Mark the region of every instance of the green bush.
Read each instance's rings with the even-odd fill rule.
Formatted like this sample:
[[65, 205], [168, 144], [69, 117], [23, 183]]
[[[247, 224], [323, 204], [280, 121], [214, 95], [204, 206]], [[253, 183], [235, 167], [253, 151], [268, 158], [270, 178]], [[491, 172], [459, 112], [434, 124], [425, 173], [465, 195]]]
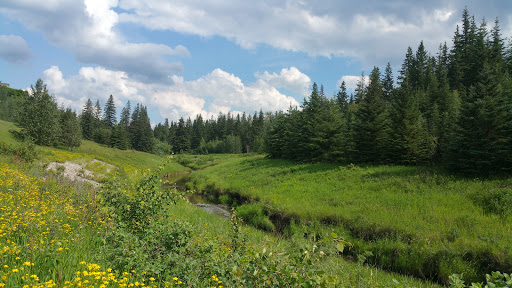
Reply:
[[265, 205], [260, 203], [255, 204], [248, 204], [242, 205], [237, 207], [237, 213], [245, 222], [250, 224], [260, 229], [267, 231], [274, 231], [275, 227], [268, 217]]
[[31, 162], [38, 158], [38, 153], [33, 143], [29, 141], [25, 141], [14, 145], [2, 142], [0, 142], [0, 154], [10, 155], [18, 157], [22, 159], [26, 162]]

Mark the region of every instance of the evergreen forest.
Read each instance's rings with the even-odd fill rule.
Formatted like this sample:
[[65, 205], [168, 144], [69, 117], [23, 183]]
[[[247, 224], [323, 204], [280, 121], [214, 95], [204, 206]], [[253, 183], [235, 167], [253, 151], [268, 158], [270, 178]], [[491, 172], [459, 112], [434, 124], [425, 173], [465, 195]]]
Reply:
[[16, 137], [30, 139], [37, 145], [79, 147], [81, 138], [123, 150], [130, 149], [162, 155], [187, 152], [199, 154], [222, 153], [267, 153], [268, 157], [286, 159], [301, 162], [318, 162], [417, 165], [439, 165], [448, 169], [470, 175], [508, 174], [512, 168], [512, 44], [502, 37], [498, 18], [491, 26], [484, 20], [478, 24], [465, 8], [461, 21], [462, 25], [456, 29], [451, 43], [441, 43], [435, 52], [427, 51], [422, 41], [416, 49], [408, 47], [396, 78], [389, 62], [384, 69], [375, 66], [367, 78], [362, 74], [354, 92], [349, 94], [343, 81], [336, 95], [326, 95], [322, 85], [313, 84], [311, 93], [299, 107], [290, 107], [288, 111], [268, 112], [259, 111], [252, 114], [219, 114], [217, 118], [204, 119], [201, 114], [196, 117], [161, 123], [152, 128], [146, 105], [128, 103], [122, 108], [118, 122], [114, 98], [111, 94], [103, 108], [98, 99], [94, 104], [89, 98], [81, 111], [75, 112], [58, 105], [39, 79], [29, 93], [0, 86], [1, 111], [0, 119], [14, 122], [23, 129]]

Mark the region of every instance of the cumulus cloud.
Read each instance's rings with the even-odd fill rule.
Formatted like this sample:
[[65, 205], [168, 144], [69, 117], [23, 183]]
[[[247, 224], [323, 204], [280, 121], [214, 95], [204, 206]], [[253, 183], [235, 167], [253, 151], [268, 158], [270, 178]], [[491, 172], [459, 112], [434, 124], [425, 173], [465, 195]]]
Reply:
[[345, 82], [345, 85], [349, 93], [354, 92], [358, 82], [363, 81], [364, 81], [365, 85], [369, 85], [369, 76], [361, 76], [363, 75], [357, 76], [349, 75], [345, 75], [340, 78], [337, 83], [337, 87], [340, 87], [343, 81]]
[[300, 71], [295, 67], [288, 68], [283, 68], [280, 72], [280, 74], [276, 74], [275, 72], [271, 74], [266, 71], [262, 73], [256, 73], [255, 76], [260, 79], [267, 82], [271, 85], [278, 88], [285, 88], [291, 91], [299, 94], [305, 96], [308, 94], [311, 83], [310, 77]]
[[26, 61], [32, 57], [31, 51], [26, 42], [22, 37], [15, 35], [0, 35], [0, 58], [10, 63], [21, 63]]
[[190, 117], [200, 114], [208, 118], [220, 112], [224, 113], [238, 111], [252, 112], [261, 109], [268, 111], [286, 110], [290, 105], [295, 106], [299, 105], [295, 98], [283, 94], [268, 82], [260, 79], [253, 83], [245, 84], [237, 76], [217, 68], [205, 76], [187, 82], [180, 76], [172, 76], [172, 84], [158, 83], [144, 83], [131, 77], [126, 72], [108, 70], [102, 67], [84, 67], [75, 75], [64, 77], [59, 67], [54, 66], [44, 71], [43, 78], [50, 92], [55, 95], [57, 102], [81, 111], [88, 98], [95, 102], [97, 98], [104, 105], [109, 95], [113, 95], [116, 100], [116, 107], [123, 107], [128, 100], [133, 104], [138, 103], [148, 106], [150, 111], [157, 111], [159, 117], [173, 120]]
[[54, 45], [71, 50], [79, 61], [88, 64], [96, 64], [114, 70], [122, 70], [133, 76], [137, 76], [146, 81], [151, 80], [167, 80], [170, 75], [183, 71], [182, 63], [168, 61], [166, 57], [188, 56], [189, 52], [184, 46], [178, 45], [174, 48], [162, 44], [148, 43], [133, 43], [126, 40], [116, 28], [119, 22], [119, 15], [113, 10], [118, 4], [117, 0], [101, 1], [87, 0], [83, 2], [58, 0], [51, 1], [5, 0], [2, 5], [0, 11], [12, 19], [22, 23], [31, 29], [42, 32], [47, 39]]
[[349, 1], [322, 1], [321, 5], [317, 5], [310, 1], [253, 1], [249, 3], [232, 0], [220, 1], [196, 1], [180, 0], [171, 2], [163, 0], [151, 1], [121, 0], [119, 5], [124, 11], [118, 15], [121, 22], [137, 23], [150, 29], [169, 30], [204, 36], [219, 35], [232, 40], [245, 48], [252, 48], [261, 43], [285, 50], [306, 52], [311, 55], [356, 57], [369, 65], [383, 65], [390, 60], [402, 58], [405, 52], [395, 48], [417, 45], [422, 39], [428, 47], [436, 48], [441, 41], [450, 41], [457, 19], [454, 15], [453, 5], [444, 1], [433, 1], [421, 6], [400, 0], [388, 1], [369, 1], [353, 3]]

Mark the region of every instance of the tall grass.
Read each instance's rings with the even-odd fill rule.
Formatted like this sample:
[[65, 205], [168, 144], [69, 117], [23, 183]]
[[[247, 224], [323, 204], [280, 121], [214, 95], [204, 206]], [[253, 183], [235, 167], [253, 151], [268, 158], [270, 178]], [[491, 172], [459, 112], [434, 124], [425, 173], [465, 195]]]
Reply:
[[198, 190], [208, 188], [223, 192], [237, 193], [263, 202], [276, 213], [284, 213], [287, 217], [307, 223], [324, 223], [328, 229], [341, 229], [346, 237], [356, 245], [353, 253], [361, 253], [367, 250], [374, 254], [365, 261], [395, 271], [446, 283], [451, 273], [463, 273], [468, 281], [480, 280], [492, 270], [512, 271], [512, 255], [510, 251], [512, 235], [512, 215], [510, 210], [500, 208], [512, 205], [512, 179], [465, 179], [443, 174], [435, 168], [394, 166], [342, 166], [331, 164], [298, 164], [286, 161], [265, 159], [261, 156], [245, 157], [232, 156], [214, 167], [193, 173], [190, 179]]

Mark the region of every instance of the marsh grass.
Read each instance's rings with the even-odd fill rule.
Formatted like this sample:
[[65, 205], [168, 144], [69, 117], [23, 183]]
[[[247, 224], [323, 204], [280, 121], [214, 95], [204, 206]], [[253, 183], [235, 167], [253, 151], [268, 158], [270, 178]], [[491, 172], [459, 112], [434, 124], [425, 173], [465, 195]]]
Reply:
[[197, 190], [214, 189], [223, 193], [236, 193], [255, 199], [267, 205], [269, 210], [306, 223], [322, 223], [325, 230], [338, 229], [356, 246], [349, 254], [356, 255], [366, 251], [374, 253], [364, 262], [402, 273], [446, 283], [451, 273], [463, 273], [467, 281], [480, 280], [493, 269], [508, 272], [512, 266], [511, 242], [512, 218], [508, 210], [499, 208], [509, 204], [512, 186], [512, 179], [467, 179], [445, 174], [436, 168], [395, 166], [343, 166], [331, 164], [298, 164], [286, 161], [265, 159], [261, 156], [244, 157], [232, 156], [224, 158], [218, 165], [192, 174], [190, 180]]

